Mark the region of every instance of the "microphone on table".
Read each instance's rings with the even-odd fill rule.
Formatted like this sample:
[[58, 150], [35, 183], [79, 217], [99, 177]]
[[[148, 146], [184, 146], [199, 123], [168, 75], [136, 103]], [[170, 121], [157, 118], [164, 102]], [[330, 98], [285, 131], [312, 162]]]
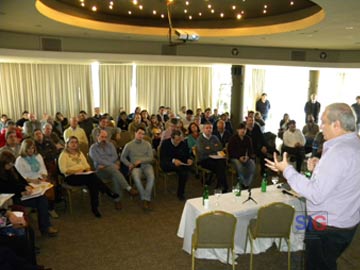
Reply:
[[295, 197], [297, 197], [295, 195], [285, 190], [282, 190], [282, 193], [288, 195]]

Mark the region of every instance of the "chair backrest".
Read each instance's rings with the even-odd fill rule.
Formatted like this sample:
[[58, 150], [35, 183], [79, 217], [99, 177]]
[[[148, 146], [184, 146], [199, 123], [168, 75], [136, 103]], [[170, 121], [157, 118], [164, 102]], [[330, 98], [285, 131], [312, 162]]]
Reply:
[[132, 137], [129, 131], [122, 131], [121, 134], [121, 138], [119, 143], [119, 147], [123, 148], [126, 144], [132, 140]]
[[197, 243], [195, 243], [195, 247], [206, 248], [234, 248], [234, 237], [236, 225], [237, 220], [236, 220], [235, 216], [229, 213], [221, 211], [213, 211], [199, 216], [196, 221], [196, 227]]
[[259, 209], [255, 227], [254, 238], [261, 237], [280, 237], [289, 238], [291, 230], [291, 226], [294, 218], [295, 211], [294, 207], [284, 203], [279, 202], [275, 202]]

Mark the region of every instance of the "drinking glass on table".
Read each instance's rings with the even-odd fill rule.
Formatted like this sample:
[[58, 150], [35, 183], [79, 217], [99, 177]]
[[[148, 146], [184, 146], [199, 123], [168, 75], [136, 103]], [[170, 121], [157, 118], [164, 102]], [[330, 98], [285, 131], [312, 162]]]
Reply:
[[273, 176], [271, 180], [274, 185], [276, 185], [279, 181], [279, 177], [277, 176]]
[[214, 205], [219, 206], [219, 199], [222, 193], [222, 189], [215, 189], [214, 192], [214, 194], [216, 198], [216, 204]]
[[241, 190], [240, 192], [240, 185], [238, 184], [234, 186], [233, 185], [232, 192], [233, 193], [235, 197], [235, 202], [237, 198], [239, 198]]

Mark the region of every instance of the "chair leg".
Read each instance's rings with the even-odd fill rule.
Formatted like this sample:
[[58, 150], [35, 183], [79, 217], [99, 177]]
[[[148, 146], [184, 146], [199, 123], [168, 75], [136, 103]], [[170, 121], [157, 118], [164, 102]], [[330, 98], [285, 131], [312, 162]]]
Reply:
[[192, 248], [192, 270], [195, 270], [195, 250], [196, 249]]
[[292, 269], [291, 268], [291, 251], [290, 238], [287, 242], [288, 246], [288, 270]]
[[228, 265], [229, 261], [229, 254], [230, 256], [229, 252], [230, 254], [230, 250], [228, 247], [227, 252], [227, 261], [226, 261]]
[[250, 254], [250, 270], [254, 269], [253, 268], [253, 240], [252, 238], [248, 239], [250, 240], [251, 253]]
[[235, 270], [235, 255], [234, 248], [232, 248], [232, 270]]

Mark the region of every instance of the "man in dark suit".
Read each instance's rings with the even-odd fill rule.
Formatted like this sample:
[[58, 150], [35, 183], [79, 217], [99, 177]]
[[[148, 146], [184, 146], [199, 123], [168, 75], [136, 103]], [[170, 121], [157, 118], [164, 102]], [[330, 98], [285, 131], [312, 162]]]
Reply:
[[316, 94], [311, 94], [310, 99], [308, 102], [307, 101], [304, 108], [305, 114], [305, 124], [307, 121], [307, 117], [308, 115], [312, 115], [314, 118], [315, 123], [318, 123], [318, 119], [320, 111], [321, 105], [317, 100], [317, 98]]
[[179, 200], [185, 200], [185, 195], [184, 197], [186, 183], [189, 176], [189, 169], [193, 162], [191, 158], [189, 150], [187, 144], [183, 139], [179, 130], [174, 130], [171, 135], [171, 138], [163, 141], [160, 147], [160, 165], [163, 171], [167, 172], [171, 172], [173, 171], [177, 173], [179, 182], [178, 181], [178, 185], [177, 196]]

